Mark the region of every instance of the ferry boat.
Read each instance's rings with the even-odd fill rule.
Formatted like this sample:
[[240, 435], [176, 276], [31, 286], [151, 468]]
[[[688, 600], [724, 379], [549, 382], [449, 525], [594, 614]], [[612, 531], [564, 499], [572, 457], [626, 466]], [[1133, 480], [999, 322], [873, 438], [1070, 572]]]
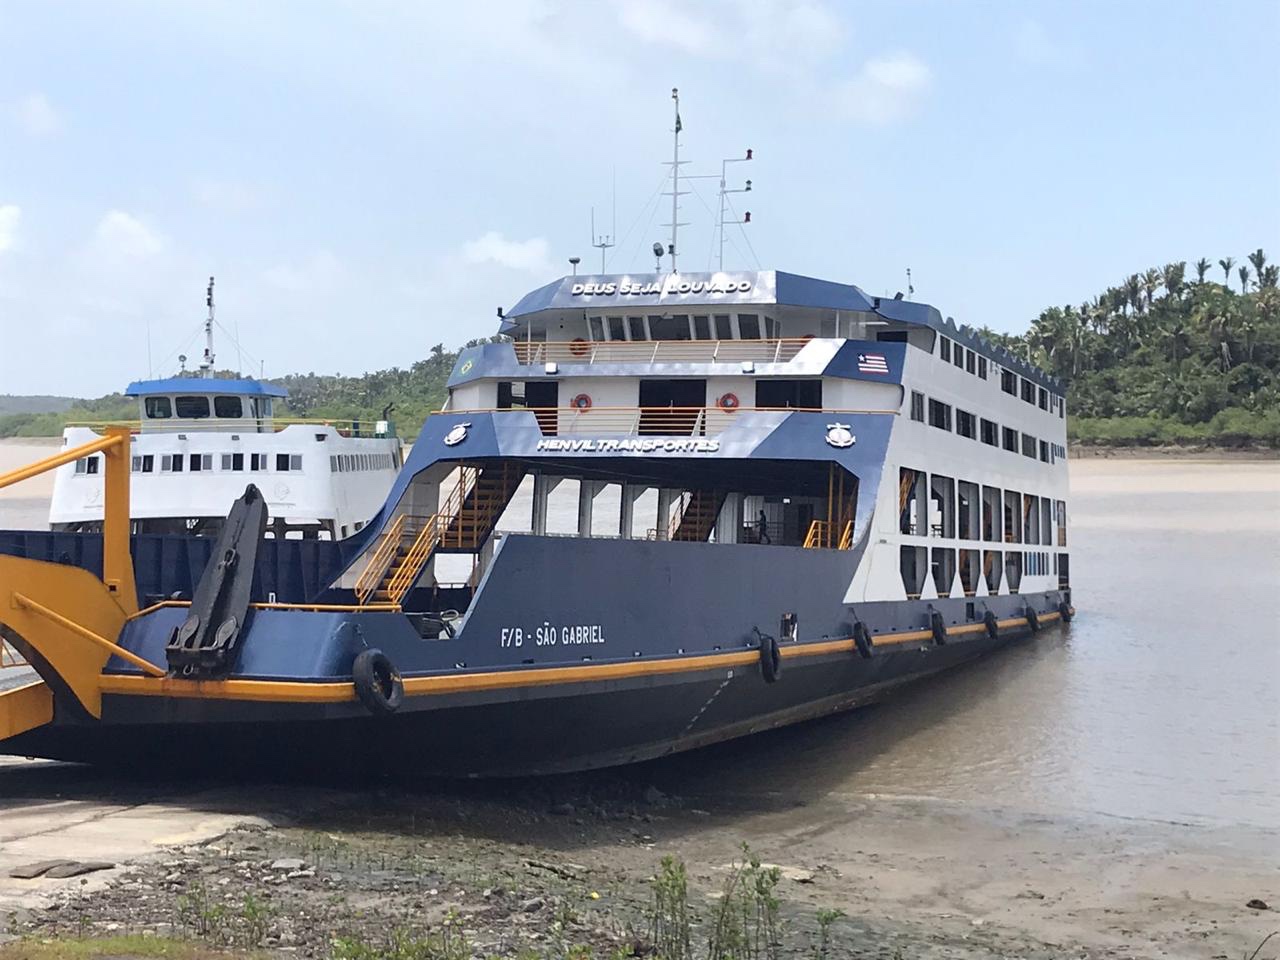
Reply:
[[[138, 609], [119, 535], [104, 534], [103, 578], [64, 565], [0, 556], [0, 616], [7, 638], [40, 671], [41, 682], [0, 695], [0, 752], [107, 762], [257, 762], [277, 766], [355, 764], [467, 775], [560, 771], [639, 760], [853, 707], [912, 679], [955, 666], [1072, 615], [1066, 520], [1065, 398], [1062, 384], [921, 303], [871, 296], [854, 285], [770, 272], [565, 277], [530, 293], [505, 315], [502, 341], [463, 351], [451, 376], [447, 409], [429, 418], [378, 514], [355, 537], [330, 583], [355, 580], [353, 592], [331, 587], [295, 604], [253, 595], [253, 553], [268, 522], [261, 494], [251, 488], [225, 522], [213, 555], [238, 562], [210, 564], [194, 596]], [[460, 553], [476, 564], [469, 586], [441, 587], [435, 562]], [[551, 500], [566, 493], [577, 501], [575, 530], [548, 530]], [[523, 481], [532, 495], [522, 516], [510, 505]], [[108, 507], [112, 498], [111, 451], [105, 451]]]
[[[341, 539], [358, 532], [377, 513], [402, 464], [401, 445], [389, 421], [302, 421], [276, 417], [274, 404], [288, 395], [285, 388], [251, 379], [214, 376], [213, 325], [213, 278], [208, 287], [209, 314], [205, 322], [206, 348], [197, 375], [131, 382], [124, 393], [137, 398], [139, 419], [135, 422], [130, 455], [133, 530], [137, 533], [176, 533], [216, 537], [232, 503], [250, 481], [257, 485], [269, 507], [268, 535], [276, 538]], [[103, 514], [103, 455], [95, 454], [74, 460], [56, 470], [49, 514], [50, 530], [78, 532], [101, 530]], [[102, 425], [70, 425], [63, 430], [63, 446], [71, 449], [99, 438]]]

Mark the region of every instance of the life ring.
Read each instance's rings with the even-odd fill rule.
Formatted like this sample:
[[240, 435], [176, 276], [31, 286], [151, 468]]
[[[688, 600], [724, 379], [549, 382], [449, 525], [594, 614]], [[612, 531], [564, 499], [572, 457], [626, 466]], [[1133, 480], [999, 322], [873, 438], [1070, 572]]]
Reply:
[[1041, 630], [1041, 625], [1036, 611], [1029, 605], [1024, 608], [1024, 615], [1028, 626], [1033, 634], [1037, 633]]
[[591, 408], [592, 404], [592, 399], [588, 394], [580, 393], [573, 398], [572, 402], [572, 406], [579, 410], [586, 410]]
[[780, 648], [777, 639], [768, 635], [761, 635], [760, 657], [763, 676], [767, 683], [774, 683], [779, 679], [782, 669], [782, 661]]
[[392, 715], [402, 704], [404, 693], [401, 675], [386, 655], [376, 648], [369, 648], [358, 653], [351, 666], [355, 690], [359, 699], [373, 715]]
[[723, 395], [717, 400], [717, 406], [721, 411], [731, 412], [739, 409], [740, 401], [736, 394], [730, 392]]
[[870, 659], [873, 654], [873, 641], [869, 632], [865, 624], [861, 621], [856, 621], [853, 630], [853, 637], [856, 650], [860, 656], [866, 659]]
[[590, 351], [589, 343], [585, 338], [578, 337], [571, 342], [569, 348], [572, 354], [579, 357], [587, 355]]
[[942, 616], [940, 612], [933, 610], [930, 614], [930, 628], [934, 642], [939, 646], [947, 644], [947, 630]]
[[989, 608], [984, 615], [983, 622], [986, 628], [986, 631], [990, 639], [997, 639], [999, 634], [999, 627], [997, 617]]

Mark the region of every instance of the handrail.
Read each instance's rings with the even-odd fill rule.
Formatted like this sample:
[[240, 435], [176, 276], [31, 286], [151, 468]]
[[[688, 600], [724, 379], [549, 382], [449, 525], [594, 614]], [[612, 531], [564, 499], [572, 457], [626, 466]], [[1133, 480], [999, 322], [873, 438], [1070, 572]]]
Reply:
[[17, 606], [27, 609], [78, 636], [91, 642], [110, 653], [123, 659], [153, 676], [160, 677], [166, 676], [167, 671], [108, 639], [71, 620], [18, 592], [14, 592], [11, 597]]
[[826, 538], [827, 521], [814, 518], [811, 522], [805, 539], [803, 543], [803, 548], [808, 549], [822, 547]]
[[398, 604], [408, 592], [417, 578], [430, 554], [440, 539], [440, 515], [433, 515], [419, 532], [406, 556], [396, 570], [387, 586], [388, 600]]
[[569, 363], [634, 362], [653, 364], [660, 361], [683, 362], [737, 363], [743, 360], [759, 360], [767, 362], [787, 362], [794, 358], [812, 338], [768, 338], [764, 339], [651, 340], [629, 341], [624, 340], [514, 341], [512, 345], [518, 362], [527, 365], [551, 360]]
[[851, 549], [852, 543], [854, 525], [852, 518], [846, 522], [838, 547], [838, 549], [843, 550]]
[[385, 575], [399, 547], [402, 530], [404, 526], [406, 515], [401, 513], [395, 519], [388, 531], [384, 533], [364, 570], [358, 578], [354, 590], [357, 599], [362, 602], [374, 593]]
[[230, 431], [255, 432], [262, 428], [270, 427], [273, 433], [290, 426], [331, 427], [345, 436], [355, 433], [366, 439], [388, 439], [396, 437], [390, 432], [377, 436], [377, 421], [336, 418], [283, 418], [277, 417], [249, 418], [223, 418], [209, 417], [179, 421], [164, 419], [142, 421], [137, 419], [109, 420], [67, 421], [63, 426], [100, 430], [110, 427], [128, 427], [132, 433], [142, 432], [144, 426], [147, 433], [206, 432], [225, 432]]

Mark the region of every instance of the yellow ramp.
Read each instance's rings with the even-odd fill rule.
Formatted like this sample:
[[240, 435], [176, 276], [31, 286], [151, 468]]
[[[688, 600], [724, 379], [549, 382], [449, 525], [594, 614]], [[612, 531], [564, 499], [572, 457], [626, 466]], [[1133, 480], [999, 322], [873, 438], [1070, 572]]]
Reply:
[[0, 742], [51, 722], [53, 718], [53, 695], [43, 681], [37, 680], [28, 684], [0, 692]]

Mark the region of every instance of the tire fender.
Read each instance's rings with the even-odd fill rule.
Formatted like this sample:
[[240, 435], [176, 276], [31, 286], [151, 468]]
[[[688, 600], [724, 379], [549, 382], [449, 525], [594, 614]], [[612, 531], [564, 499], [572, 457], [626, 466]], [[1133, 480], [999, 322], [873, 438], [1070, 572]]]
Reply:
[[936, 610], [932, 610], [930, 614], [930, 628], [934, 642], [938, 645], [945, 645], [947, 642], [947, 629], [941, 613]]
[[989, 609], [984, 613], [983, 621], [989, 638], [993, 639], [997, 639], [999, 635], [999, 626], [997, 616]]
[[768, 683], [774, 683], [779, 679], [782, 671], [781, 649], [776, 638], [768, 635], [762, 635], [760, 650], [761, 666], [764, 679]]
[[1024, 608], [1024, 615], [1028, 626], [1033, 634], [1038, 633], [1041, 627], [1037, 612], [1029, 605]]
[[363, 705], [375, 716], [385, 716], [395, 713], [403, 702], [404, 693], [401, 675], [387, 656], [375, 647], [360, 651], [353, 660], [352, 673], [356, 694]]
[[862, 657], [869, 660], [873, 655], [874, 644], [871, 636], [865, 624], [860, 620], [854, 623], [853, 636], [856, 651]]

